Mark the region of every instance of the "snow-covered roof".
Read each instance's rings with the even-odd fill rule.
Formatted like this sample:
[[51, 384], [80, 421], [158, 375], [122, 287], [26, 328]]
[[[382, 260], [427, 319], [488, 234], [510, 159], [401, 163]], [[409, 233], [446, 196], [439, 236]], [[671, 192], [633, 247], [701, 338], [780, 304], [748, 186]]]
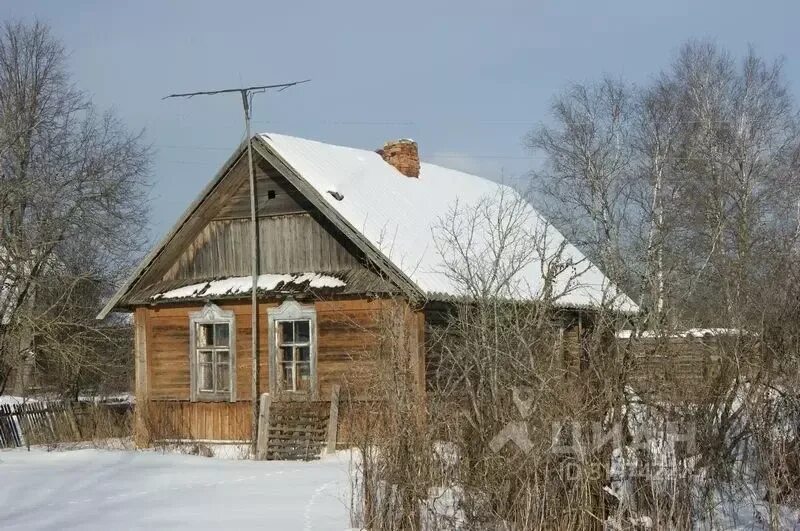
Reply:
[[[511, 188], [471, 174], [421, 162], [419, 178], [406, 177], [373, 151], [340, 146], [280, 134], [264, 133], [254, 137], [253, 146], [293, 184], [360, 249], [364, 251], [386, 277], [342, 272], [330, 278], [344, 282], [344, 286], [321, 286], [326, 290], [345, 293], [384, 292], [389, 284], [414, 297], [424, 295], [433, 300], [470, 297], [471, 293], [447, 271], [439, 226], [457, 204], [460, 212], [470, 212], [471, 208], [501, 196], [520, 213], [527, 235], [534, 235], [542, 258], [517, 262], [510, 288], [496, 296], [530, 299], [542, 297], [545, 272], [561, 270], [551, 285], [555, 303], [565, 307], [596, 307], [604, 303], [622, 312], [637, 312], [639, 306], [614, 286], [605, 275]], [[169, 232], [142, 260], [96, 317], [100, 320], [119, 305], [202, 204], [207, 200], [247, 148], [246, 140], [237, 149]], [[249, 293], [250, 277], [160, 282], [141, 290], [145, 298], [132, 304], [142, 304], [164, 299], [173, 300], [217, 296], [237, 296]], [[496, 241], [486, 230], [477, 229], [467, 250], [470, 260], [489, 264]], [[263, 282], [270, 284], [280, 275], [263, 275]], [[300, 282], [306, 288], [317, 288], [307, 279]], [[297, 285], [298, 277], [288, 283]]]
[[[259, 137], [304, 180], [314, 188], [331, 207], [421, 289], [431, 296], [465, 296], [464, 288], [448, 274], [446, 265], [436, 238], [437, 227], [456, 204], [466, 210], [500, 191], [519, 197], [513, 189], [481, 177], [421, 161], [419, 178], [407, 178], [373, 151], [340, 146], [280, 134], [264, 133]], [[542, 234], [546, 249], [545, 263], [560, 252], [559, 261], [571, 264], [556, 279], [554, 292], [561, 295], [556, 302], [563, 306], [589, 307], [612, 301], [613, 306], [620, 311], [634, 312], [639, 309], [632, 300], [613, 286], [606, 276], [572, 245], [530, 205], [525, 203], [525, 221], [529, 233]], [[543, 285], [542, 261], [534, 260], [523, 267], [515, 278], [517, 295], [533, 298], [540, 296]], [[489, 249], [491, 243], [477, 234], [472, 243], [479, 257], [482, 249]]]

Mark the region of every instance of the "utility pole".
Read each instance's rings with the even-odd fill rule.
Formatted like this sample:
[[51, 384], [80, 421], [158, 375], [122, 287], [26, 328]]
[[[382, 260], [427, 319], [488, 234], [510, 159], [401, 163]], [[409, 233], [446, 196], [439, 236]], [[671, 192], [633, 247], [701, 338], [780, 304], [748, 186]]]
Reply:
[[252, 413], [251, 448], [252, 458], [256, 458], [259, 422], [259, 366], [258, 343], [258, 305], [257, 288], [259, 272], [258, 267], [258, 243], [257, 200], [252, 151], [251, 122], [252, 98], [255, 93], [264, 92], [270, 89], [281, 91], [293, 86], [310, 81], [306, 80], [278, 84], [186, 93], [172, 94], [162, 98], [189, 98], [202, 95], [214, 95], [230, 93], [240, 93], [244, 112], [249, 172], [251, 235], [251, 273], [252, 277], [251, 294], [251, 319], [252, 381]]

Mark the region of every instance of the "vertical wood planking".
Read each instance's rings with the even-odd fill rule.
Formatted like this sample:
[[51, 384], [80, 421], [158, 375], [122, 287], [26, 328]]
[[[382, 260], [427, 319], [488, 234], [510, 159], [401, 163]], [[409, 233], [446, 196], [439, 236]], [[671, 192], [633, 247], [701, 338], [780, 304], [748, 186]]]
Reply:
[[[314, 271], [330, 272], [359, 267], [360, 262], [329, 230], [322, 226], [308, 213], [259, 218], [259, 270], [263, 273], [281, 273]], [[248, 253], [248, 220], [215, 220], [208, 223], [187, 247], [164, 276], [162, 280], [191, 279], [204, 279], [229, 276], [245, 276], [249, 274]]]
[[158, 440], [227, 440], [244, 441], [249, 440], [251, 428], [250, 423], [250, 417], [252, 409], [249, 402], [244, 401], [236, 402], [201, 402], [165, 401], [155, 400], [150, 402], [149, 406], [153, 416], [159, 420], [160, 432], [152, 435]]

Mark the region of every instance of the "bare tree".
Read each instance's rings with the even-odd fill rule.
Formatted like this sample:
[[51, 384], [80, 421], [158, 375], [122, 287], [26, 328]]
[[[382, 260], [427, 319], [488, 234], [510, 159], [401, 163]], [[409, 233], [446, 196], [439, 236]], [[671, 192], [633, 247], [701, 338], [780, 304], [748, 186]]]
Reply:
[[677, 88], [681, 106], [682, 136], [677, 163], [678, 186], [675, 199], [680, 208], [673, 221], [682, 238], [673, 244], [673, 254], [684, 254], [684, 299], [696, 307], [707, 306], [713, 301], [720, 305], [711, 312], [731, 322], [735, 321], [761, 291], [756, 285], [773, 282], [765, 274], [772, 263], [790, 263], [790, 251], [796, 244], [798, 177], [794, 156], [800, 141], [797, 119], [779, 62], [770, 65], [750, 50], [739, 65], [727, 54], [711, 44], [693, 42], [683, 47], [669, 74]]
[[611, 78], [606, 78], [595, 84], [573, 84], [555, 98], [551, 111], [553, 125], [543, 125], [528, 135], [525, 142], [531, 150], [545, 154], [547, 161], [545, 169], [535, 174], [537, 187], [545, 199], [541, 201], [545, 215], [567, 231], [567, 235], [579, 246], [585, 246], [612, 280], [625, 283], [621, 247], [621, 233], [625, 216], [628, 181], [632, 157], [630, 141], [632, 102], [629, 88], [622, 83]]
[[[429, 374], [426, 402], [409, 400], [409, 379], [403, 379], [403, 338], [391, 335], [396, 327], [384, 326], [383, 352], [398, 352], [401, 363], [380, 363], [373, 396], [381, 398], [369, 419], [382, 418], [386, 430], [369, 429], [361, 443], [365, 498], [362, 524], [391, 529], [510, 528], [587, 528], [602, 522], [602, 478], [585, 477], [573, 482], [563, 474], [573, 461], [552, 451], [552, 423], [567, 420], [605, 419], [618, 380], [606, 377], [619, 358], [599, 350], [591, 382], [570, 380], [575, 369], [566, 358], [575, 359], [582, 341], [593, 342], [595, 338], [578, 338], [574, 329], [564, 336], [565, 312], [559, 302], [579, 285], [587, 264], [574, 264], [565, 258], [566, 243], [537, 215], [524, 197], [502, 187], [473, 204], [455, 204], [434, 229], [445, 277], [464, 294], [443, 310], [446, 315], [429, 321], [425, 339], [435, 374]], [[605, 459], [599, 455], [585, 455], [580, 465], [585, 472]], [[502, 440], [511, 428], [522, 448]], [[532, 271], [541, 272], [541, 279], [522, 278]], [[584, 384], [599, 391], [583, 392]]]
[[149, 149], [142, 142], [141, 134], [131, 134], [112, 113], [98, 113], [87, 96], [74, 87], [68, 75], [64, 49], [44, 24], [5, 23], [0, 34], [0, 237], [0, 283], [3, 292], [0, 301], [2, 372], [6, 376], [17, 355], [34, 351], [34, 343], [47, 343], [47, 330], [53, 330], [55, 314], [65, 325], [95, 328], [83, 315], [67, 314], [57, 308], [67, 298], [84, 297], [84, 307], [97, 306], [102, 291], [109, 289], [143, 243], [146, 220], [146, 176], [149, 163]]
[[[467, 298], [474, 300], [525, 298], [535, 298], [552, 303], [554, 299], [567, 294], [576, 287], [576, 278], [589, 267], [588, 261], [569, 263], [563, 259], [566, 242], [552, 226], [532, 208], [526, 196], [504, 186], [499, 186], [494, 194], [482, 197], [474, 204], [455, 203], [434, 229], [434, 238], [443, 263], [442, 274]], [[527, 277], [523, 272], [535, 263], [542, 280]]]
[[[620, 151], [631, 154], [625, 171], [619, 172], [622, 192], [612, 198], [606, 212], [617, 213], [622, 270], [612, 274], [624, 278], [641, 278], [640, 300], [650, 311], [648, 341], [633, 339], [630, 348], [644, 368], [662, 355], [676, 358], [692, 353], [693, 362], [716, 366], [701, 385], [708, 392], [693, 398], [694, 404], [680, 404], [681, 398], [668, 401], [670, 410], [692, 420], [698, 431], [698, 450], [694, 466], [704, 471], [701, 500], [692, 500], [686, 513], [697, 522], [707, 518], [702, 505], [721, 492], [755, 487], [766, 489], [771, 528], [779, 528], [778, 500], [794, 497], [798, 488], [788, 479], [797, 466], [792, 454], [799, 438], [774, 428], [771, 423], [786, 424], [786, 417], [796, 418], [797, 384], [792, 367], [797, 367], [796, 332], [788, 323], [796, 322], [796, 304], [790, 301], [798, 290], [798, 145], [798, 116], [779, 62], [769, 63], [750, 50], [741, 61], [709, 42], [691, 42], [682, 47], [672, 65], [635, 92], [627, 116], [631, 126]], [[590, 234], [600, 209], [590, 209], [594, 181], [584, 180], [576, 191], [553, 188], [553, 179], [582, 174], [576, 164], [564, 171], [563, 158], [575, 152], [575, 142], [588, 136], [563, 125], [575, 122], [561, 104], [555, 114], [557, 136], [545, 128], [532, 132], [530, 146], [546, 154], [549, 172], [534, 174], [549, 197], [556, 197], [556, 218], [568, 233]], [[674, 332], [678, 327], [717, 326], [727, 330], [725, 338], [712, 334], [703, 345]], [[615, 375], [639, 393], [659, 387], [655, 373], [632, 382], [624, 372]], [[655, 393], [647, 417], [658, 418], [665, 404], [663, 390]], [[652, 482], [646, 495], [631, 504], [641, 509], [658, 501]], [[603, 123], [596, 113], [587, 113], [587, 123]], [[610, 149], [608, 141], [595, 151]], [[574, 203], [582, 205], [575, 216]]]
[[[636, 162], [635, 170], [631, 177], [633, 181], [631, 189], [640, 209], [643, 227], [648, 227], [644, 255], [644, 264], [640, 297], [640, 307], [650, 306], [655, 319], [660, 320], [663, 316], [666, 292], [666, 278], [664, 248], [668, 230], [666, 211], [670, 204], [669, 196], [672, 191], [670, 178], [675, 166], [675, 152], [679, 141], [680, 125], [679, 103], [675, 83], [664, 75], [650, 86], [637, 92], [631, 140]], [[629, 236], [634, 240], [641, 237], [643, 231], [634, 229]]]
[[[386, 528], [629, 529], [715, 528], [727, 525], [725, 503], [736, 512], [747, 506], [773, 530], [785, 525], [784, 506], [800, 500], [797, 366], [800, 277], [797, 256], [798, 141], [795, 112], [778, 64], [770, 65], [750, 52], [741, 64], [708, 43], [688, 43], [673, 65], [641, 89], [633, 90], [613, 81], [569, 88], [554, 104], [554, 125], [540, 128], [527, 138], [530, 146], [548, 156], [547, 170], [535, 174], [548, 216], [590, 250], [609, 274], [640, 287], [640, 301], [651, 310], [645, 333], [617, 334], [620, 316], [601, 307], [580, 314], [582, 326], [571, 326], [569, 311], [558, 306], [580, 269], [563, 259], [564, 242], [547, 241], [548, 228], [516, 194], [501, 193], [472, 204], [456, 204], [434, 230], [446, 277], [464, 296], [441, 309], [441, 319], [430, 319], [426, 336], [433, 368], [424, 410], [428, 423], [418, 423], [421, 405], [405, 398], [401, 366], [393, 363], [376, 391], [388, 429], [361, 444], [371, 484], [372, 521]], [[518, 279], [539, 262], [543, 286]], [[589, 426], [615, 444], [593, 447]], [[675, 424], [691, 432], [692, 444], [679, 445]], [[717, 326], [721, 329], [677, 332], [680, 327]]]

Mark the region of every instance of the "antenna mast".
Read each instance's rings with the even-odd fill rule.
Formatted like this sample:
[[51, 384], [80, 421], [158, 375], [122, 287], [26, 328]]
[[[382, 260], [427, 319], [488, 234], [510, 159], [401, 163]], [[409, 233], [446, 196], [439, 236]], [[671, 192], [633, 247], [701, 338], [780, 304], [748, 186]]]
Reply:
[[254, 94], [274, 89], [279, 92], [291, 87], [311, 81], [308, 79], [300, 81], [268, 85], [174, 94], [166, 96], [161, 99], [178, 98], [191, 98], [195, 96], [227, 94], [228, 93], [240, 93], [244, 112], [247, 146], [249, 174], [251, 228], [251, 273], [252, 277], [251, 294], [251, 304], [252, 396], [253, 405], [252, 410], [251, 451], [253, 458], [257, 458], [257, 446], [259, 422], [259, 367], [258, 344], [258, 303], [257, 294], [258, 274], [258, 239], [256, 185], [254, 171], [252, 151], [251, 122], [252, 98]]

